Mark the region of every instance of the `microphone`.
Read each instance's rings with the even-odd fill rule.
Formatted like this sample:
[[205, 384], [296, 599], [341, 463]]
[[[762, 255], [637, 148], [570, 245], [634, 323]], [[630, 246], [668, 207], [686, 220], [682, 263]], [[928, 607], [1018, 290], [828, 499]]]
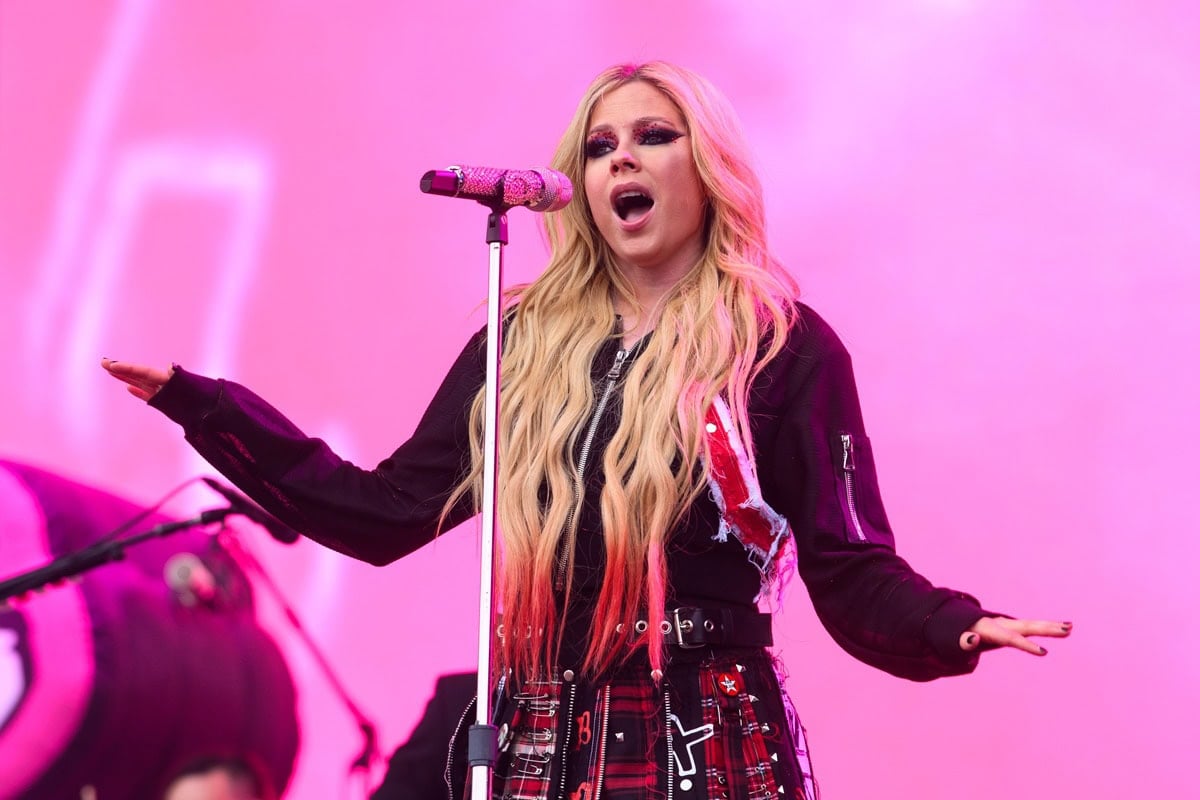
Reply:
[[164, 565], [163, 574], [165, 582], [178, 598], [182, 605], [190, 607], [199, 604], [209, 607], [215, 606], [217, 590], [217, 581], [211, 572], [200, 558], [189, 552], [180, 552], [169, 558]]
[[507, 170], [485, 167], [451, 166], [444, 170], [432, 170], [425, 173], [420, 180], [420, 191], [430, 194], [473, 199], [489, 207], [504, 206], [525, 206], [536, 212], [555, 211], [568, 206], [573, 194], [573, 188], [568, 178], [560, 172], [544, 168], [524, 170]]
[[202, 477], [203, 482], [229, 502], [233, 511], [249, 519], [267, 530], [271, 537], [284, 544], [293, 544], [300, 538], [300, 534], [271, 515], [248, 498], [231, 488], [214, 479], [207, 477]]

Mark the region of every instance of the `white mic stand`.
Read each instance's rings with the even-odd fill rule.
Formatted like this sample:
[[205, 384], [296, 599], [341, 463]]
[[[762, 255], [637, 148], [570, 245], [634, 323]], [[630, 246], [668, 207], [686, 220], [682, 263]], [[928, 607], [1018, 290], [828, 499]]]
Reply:
[[491, 724], [492, 704], [490, 675], [492, 636], [494, 617], [492, 599], [495, 538], [498, 532], [496, 516], [496, 494], [500, 356], [502, 349], [502, 247], [508, 243], [507, 211], [516, 205], [524, 205], [537, 212], [561, 209], [572, 199], [573, 188], [565, 175], [549, 170], [508, 171], [485, 168], [451, 167], [445, 171], [429, 171], [421, 178], [420, 189], [425, 193], [476, 200], [489, 208], [486, 239], [489, 246], [488, 313], [483, 443], [483, 488], [481, 502], [482, 526], [476, 723], [469, 728], [467, 760], [471, 770], [472, 800], [491, 800], [492, 776], [498, 757], [498, 730]]
[[493, 618], [492, 598], [495, 537], [498, 531], [496, 516], [497, 440], [497, 419], [499, 404], [499, 370], [502, 345], [502, 316], [501, 291], [503, 264], [503, 248], [508, 242], [506, 206], [498, 204], [489, 208], [486, 239], [489, 247], [488, 310], [483, 443], [483, 487], [481, 503], [482, 517], [476, 724], [469, 728], [467, 758], [471, 774], [471, 800], [490, 800], [492, 775], [498, 756], [497, 728], [491, 724], [492, 708], [490, 673]]

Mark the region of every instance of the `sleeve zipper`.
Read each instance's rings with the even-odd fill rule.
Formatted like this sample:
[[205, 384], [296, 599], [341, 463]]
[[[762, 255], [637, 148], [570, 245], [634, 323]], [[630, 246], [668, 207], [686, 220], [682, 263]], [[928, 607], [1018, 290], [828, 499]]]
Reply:
[[843, 432], [840, 436], [842, 447], [842, 468], [844, 477], [845, 493], [848, 514], [858, 540], [862, 542], [868, 541], [859, 518], [856, 501], [855, 482], [855, 469], [853, 435]]

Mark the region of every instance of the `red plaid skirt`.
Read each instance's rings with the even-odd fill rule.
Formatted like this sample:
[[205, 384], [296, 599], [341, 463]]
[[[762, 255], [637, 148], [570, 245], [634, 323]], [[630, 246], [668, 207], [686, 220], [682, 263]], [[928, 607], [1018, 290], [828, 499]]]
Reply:
[[781, 684], [773, 658], [764, 650], [724, 650], [702, 656], [689, 652], [673, 659], [661, 684], [655, 684], [646, 668], [626, 670], [595, 685], [568, 674], [549, 681], [529, 682], [518, 691], [504, 692], [496, 707], [500, 754], [492, 785], [496, 800], [642, 800], [649, 798], [689, 800], [818, 800], [804, 733]]

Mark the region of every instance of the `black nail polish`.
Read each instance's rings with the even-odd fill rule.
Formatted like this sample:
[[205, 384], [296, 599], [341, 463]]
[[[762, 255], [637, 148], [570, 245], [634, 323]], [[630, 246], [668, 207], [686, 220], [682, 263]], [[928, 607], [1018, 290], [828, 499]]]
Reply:
[[1061, 631], [1065, 633], [1069, 633], [1071, 630], [1071, 626], [1068, 624], [1061, 626]]
[[966, 641], [969, 645], [973, 645], [977, 642], [978, 638], [977, 634], [969, 634]]
[[1039, 655], [1043, 655], [1042, 656], [1046, 655], [1048, 651], [1043, 647], [1039, 646], [1038, 651], [1039, 651]]

